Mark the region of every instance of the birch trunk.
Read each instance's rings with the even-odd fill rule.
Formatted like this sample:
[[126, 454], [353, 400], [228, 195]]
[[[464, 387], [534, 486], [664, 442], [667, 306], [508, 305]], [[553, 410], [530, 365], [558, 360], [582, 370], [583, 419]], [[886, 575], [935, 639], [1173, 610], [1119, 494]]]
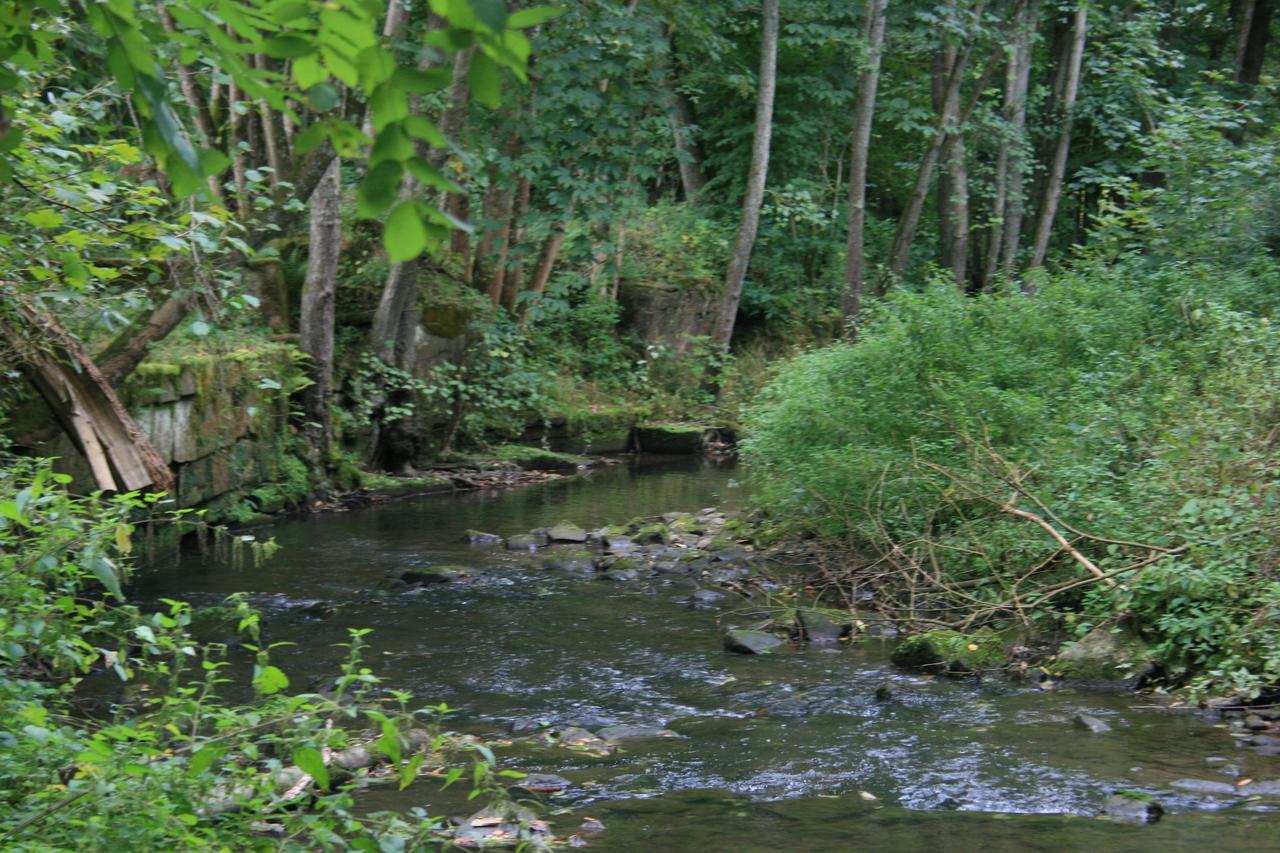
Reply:
[[779, 23], [779, 0], [764, 0], [762, 14], [762, 37], [755, 123], [750, 170], [743, 202], [742, 218], [726, 280], [719, 319], [715, 330], [714, 343], [727, 351], [731, 341], [746, 274], [758, 229], [759, 219], [767, 178], [772, 130], [773, 107], [776, 91], [776, 72]]
[[1079, 88], [1087, 30], [1087, 7], [1081, 4], [1074, 13], [1071, 48], [1063, 81], [1062, 112], [1058, 136], [1037, 221], [1032, 256], [1029, 268], [1034, 269], [1043, 265], [1062, 193], [1071, 137], [1074, 107]]
[[848, 218], [844, 293], [842, 301], [842, 316], [846, 322], [855, 321], [860, 312], [866, 279], [865, 237], [867, 173], [881, 59], [885, 34], [888, 0], [870, 0], [864, 22], [864, 34], [868, 50], [867, 66], [861, 72], [858, 81], [858, 100], [855, 109], [849, 165]]

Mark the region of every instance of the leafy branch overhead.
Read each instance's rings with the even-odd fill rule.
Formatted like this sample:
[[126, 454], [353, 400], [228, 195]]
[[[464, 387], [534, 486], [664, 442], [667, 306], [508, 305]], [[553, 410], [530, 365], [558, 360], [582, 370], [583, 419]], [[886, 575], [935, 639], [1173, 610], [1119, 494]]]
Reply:
[[[85, 22], [99, 38], [108, 71], [138, 114], [142, 147], [164, 172], [176, 197], [189, 197], [223, 181], [236, 152], [196, 137], [190, 127], [200, 122], [193, 105], [174, 98], [166, 63], [172, 60], [237, 88], [249, 100], [264, 103], [293, 130], [292, 148], [296, 156], [312, 155], [329, 147], [344, 159], [364, 158], [367, 170], [360, 184], [360, 215], [376, 219], [394, 204], [405, 173], [422, 186], [450, 189], [456, 185], [414, 147], [412, 139], [438, 149], [450, 144], [431, 119], [410, 110], [410, 98], [447, 88], [452, 75], [443, 61], [459, 50], [475, 49], [467, 82], [476, 101], [493, 109], [500, 105], [503, 70], [524, 82], [531, 44], [522, 31], [556, 17], [559, 8], [535, 7], [508, 14], [504, 3], [487, 0], [431, 0], [430, 7], [439, 23], [416, 45], [401, 45], [382, 33], [385, 5], [369, 0], [318, 2], [303, 0], [200, 0], [154, 7], [131, 0], [69, 4], [48, 0], [19, 0], [8, 5], [0, 25], [0, 98], [38, 83], [42, 70], [56, 64], [62, 44]], [[427, 204], [405, 200], [392, 212], [384, 240], [392, 257], [410, 257], [439, 246], [449, 230], [465, 224]], [[23, 129], [6, 121], [0, 127], [0, 182], [14, 179], [14, 151], [23, 143]]]

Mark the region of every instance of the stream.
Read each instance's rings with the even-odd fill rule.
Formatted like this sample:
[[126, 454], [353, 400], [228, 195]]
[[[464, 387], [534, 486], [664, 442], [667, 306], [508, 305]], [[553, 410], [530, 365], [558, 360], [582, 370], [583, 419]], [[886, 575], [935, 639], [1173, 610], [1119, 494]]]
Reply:
[[[679, 736], [631, 741], [604, 758], [520, 741], [497, 752], [504, 768], [564, 776], [572, 786], [543, 800], [557, 836], [572, 835], [587, 815], [604, 823], [605, 831], [585, 837], [592, 848], [608, 851], [723, 850], [1280, 850], [1280, 796], [1248, 797], [1218, 790], [1241, 779], [1280, 780], [1280, 758], [1238, 748], [1225, 727], [1140, 694], [1048, 692], [1007, 682], [934, 679], [898, 670], [888, 662], [889, 639], [751, 657], [723, 651], [720, 625], [746, 624], [733, 594], [689, 606], [698, 581], [686, 574], [613, 583], [588, 573], [547, 569], [545, 557], [466, 544], [468, 528], [506, 536], [569, 520], [588, 529], [642, 515], [741, 505], [744, 491], [732, 466], [682, 459], [616, 466], [506, 493], [429, 496], [359, 510], [281, 521], [258, 535], [274, 537], [284, 550], [259, 569], [239, 569], [189, 556], [149, 571], [136, 586], [142, 599], [184, 598], [200, 608], [241, 590], [265, 613], [269, 641], [295, 643], [273, 656], [297, 690], [323, 690], [338, 669], [348, 628], [372, 627], [367, 662], [388, 686], [412, 691], [420, 704], [445, 703], [458, 710], [451, 727], [491, 738], [572, 724], [594, 731], [609, 725], [661, 725]], [[426, 807], [430, 813], [465, 816], [476, 810], [460, 784], [443, 792], [428, 778], [402, 792], [383, 785], [357, 795], [369, 810]], [[1150, 793], [1167, 811], [1155, 825], [1128, 825], [1095, 818], [1108, 794], [1120, 788]], [[393, 571], [432, 565], [466, 566], [474, 577], [408, 592], [381, 592], [378, 586]], [[1072, 725], [1080, 711], [1105, 721], [1112, 730], [1097, 735]], [[891, 700], [875, 697], [887, 685]]]

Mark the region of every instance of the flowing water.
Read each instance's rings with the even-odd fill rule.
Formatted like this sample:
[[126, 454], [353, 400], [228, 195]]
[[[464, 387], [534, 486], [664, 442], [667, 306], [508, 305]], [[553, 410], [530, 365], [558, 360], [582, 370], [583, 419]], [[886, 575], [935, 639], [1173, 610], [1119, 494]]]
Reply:
[[[471, 527], [506, 536], [567, 519], [587, 528], [638, 516], [737, 505], [743, 498], [732, 468], [685, 460], [615, 468], [506, 493], [425, 497], [361, 510], [280, 522], [268, 531], [285, 549], [262, 568], [239, 570], [190, 558], [152, 572], [138, 587], [143, 597], [181, 597], [205, 607], [241, 590], [267, 615], [269, 640], [293, 642], [275, 657], [298, 689], [323, 689], [336, 672], [348, 628], [370, 627], [369, 663], [388, 685], [458, 709], [453, 727], [495, 737], [573, 722], [594, 730], [609, 724], [663, 725], [680, 737], [629, 742], [612, 756], [600, 757], [518, 741], [498, 754], [505, 767], [567, 777], [573, 787], [546, 800], [557, 833], [570, 835], [588, 814], [608, 826], [589, 846], [606, 851], [725, 850], [1280, 850], [1280, 798], [1190, 793], [1169, 783], [1186, 779], [1221, 782], [1280, 779], [1280, 759], [1236, 748], [1226, 729], [1141, 696], [1041, 691], [996, 680], [980, 683], [920, 677], [891, 667], [884, 640], [750, 657], [723, 652], [719, 626], [746, 623], [732, 595], [696, 610], [686, 602], [697, 583], [686, 575], [621, 583], [543, 568], [542, 557], [466, 545], [463, 532]], [[476, 806], [426, 779], [403, 792], [375, 787], [360, 796], [369, 809], [427, 807], [433, 813], [465, 815]], [[1154, 794], [1168, 813], [1154, 826], [1123, 825], [1094, 818], [1107, 794], [1120, 787]], [[412, 593], [383, 593], [378, 586], [391, 571], [440, 564], [469, 566], [477, 575], [465, 583], [433, 585]], [[1082, 711], [1109, 722], [1112, 731], [1093, 735], [1072, 725], [1072, 716]], [[882, 685], [891, 686], [892, 700], [875, 698]]]

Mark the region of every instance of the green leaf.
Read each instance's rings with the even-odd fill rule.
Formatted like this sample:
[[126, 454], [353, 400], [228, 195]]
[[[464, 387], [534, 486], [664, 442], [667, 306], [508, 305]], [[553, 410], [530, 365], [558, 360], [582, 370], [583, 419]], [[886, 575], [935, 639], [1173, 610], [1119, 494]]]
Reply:
[[477, 18], [491, 30], [495, 33], [499, 33], [504, 29], [507, 18], [506, 0], [468, 0], [469, 3]]
[[316, 51], [316, 45], [309, 39], [294, 35], [283, 35], [271, 38], [262, 42], [261, 49], [268, 57], [280, 59], [303, 57], [313, 55]]
[[403, 170], [402, 164], [396, 161], [384, 161], [371, 169], [357, 189], [357, 213], [364, 218], [376, 218], [395, 202], [398, 193]]
[[390, 123], [400, 121], [409, 115], [408, 97], [405, 91], [399, 88], [392, 82], [386, 82], [376, 88], [373, 92], [370, 99], [370, 106], [372, 110], [372, 123], [375, 131], [379, 131]]
[[404, 790], [415, 780], [418, 770], [424, 761], [426, 757], [425, 753], [419, 753], [410, 758], [410, 760], [400, 767], [399, 773], [400, 781], [400, 790]]
[[224, 153], [215, 149], [202, 149], [199, 153], [201, 172], [206, 176], [218, 176], [230, 166], [230, 158]]
[[378, 133], [370, 153], [369, 162], [370, 166], [375, 166], [386, 160], [404, 161], [410, 159], [414, 154], [413, 144], [398, 124], [391, 124]]
[[378, 750], [382, 752], [394, 763], [399, 764], [402, 756], [398, 732], [393, 721], [384, 719], [381, 724], [381, 735], [375, 745]]
[[417, 202], [407, 201], [398, 205], [388, 218], [384, 231], [384, 244], [390, 261], [394, 263], [410, 260], [419, 256], [428, 245], [429, 237], [427, 230], [417, 210]]
[[473, 57], [470, 66], [468, 77], [468, 81], [472, 97], [479, 103], [492, 109], [501, 106], [500, 72], [496, 63], [485, 54], [477, 52]]
[[317, 785], [324, 790], [328, 790], [330, 782], [329, 772], [324, 763], [322, 755], [319, 750], [308, 746], [295, 750], [292, 757], [295, 764], [314, 779]]
[[374, 45], [361, 51], [357, 57], [356, 64], [360, 74], [362, 87], [367, 91], [371, 91], [378, 86], [392, 78], [397, 66], [394, 57], [389, 50], [380, 45]]
[[318, 112], [327, 112], [339, 104], [340, 94], [337, 88], [330, 83], [322, 82], [309, 87], [306, 92], [309, 105]]
[[175, 149], [170, 151], [164, 159], [166, 173], [169, 178], [174, 193], [180, 198], [184, 198], [198, 192], [205, 186], [199, 172], [200, 164], [198, 158], [194, 167], [187, 161], [185, 155]]
[[293, 79], [301, 89], [306, 90], [317, 84], [327, 81], [329, 75], [321, 66], [318, 56], [314, 54], [297, 59], [293, 64], [291, 71]]
[[187, 772], [189, 776], [197, 776], [207, 771], [222, 754], [222, 750], [206, 745], [197, 750], [191, 757]]
[[408, 92], [418, 94], [426, 94], [444, 89], [449, 84], [451, 77], [450, 70], [443, 68], [418, 69], [406, 67], [396, 68], [391, 80], [393, 85]]
[[311, 125], [296, 136], [294, 144], [294, 149], [297, 154], [304, 155], [315, 149], [327, 139], [329, 132], [328, 124], [321, 121]]
[[462, 188], [424, 160], [416, 157], [406, 162], [406, 164], [411, 174], [422, 184], [445, 190], [449, 192], [461, 192]]
[[253, 683], [255, 690], [264, 695], [272, 695], [288, 687], [290, 682], [282, 670], [272, 665], [268, 665], [261, 668], [254, 678]]
[[424, 116], [415, 114], [407, 117], [403, 120], [402, 125], [411, 136], [423, 140], [430, 146], [440, 148], [447, 146], [447, 141], [436, 125]]
[[557, 7], [547, 6], [519, 10], [510, 14], [507, 19], [506, 26], [511, 29], [524, 29], [537, 26], [561, 15], [566, 11], [566, 7]]
[[124, 600], [119, 576], [113, 563], [104, 556], [97, 554], [90, 554], [85, 558], [86, 568], [100, 581], [110, 594], [120, 601]]
[[23, 217], [29, 224], [35, 227], [45, 229], [58, 227], [63, 224], [65, 218], [61, 213], [50, 208], [41, 208], [24, 214]]

